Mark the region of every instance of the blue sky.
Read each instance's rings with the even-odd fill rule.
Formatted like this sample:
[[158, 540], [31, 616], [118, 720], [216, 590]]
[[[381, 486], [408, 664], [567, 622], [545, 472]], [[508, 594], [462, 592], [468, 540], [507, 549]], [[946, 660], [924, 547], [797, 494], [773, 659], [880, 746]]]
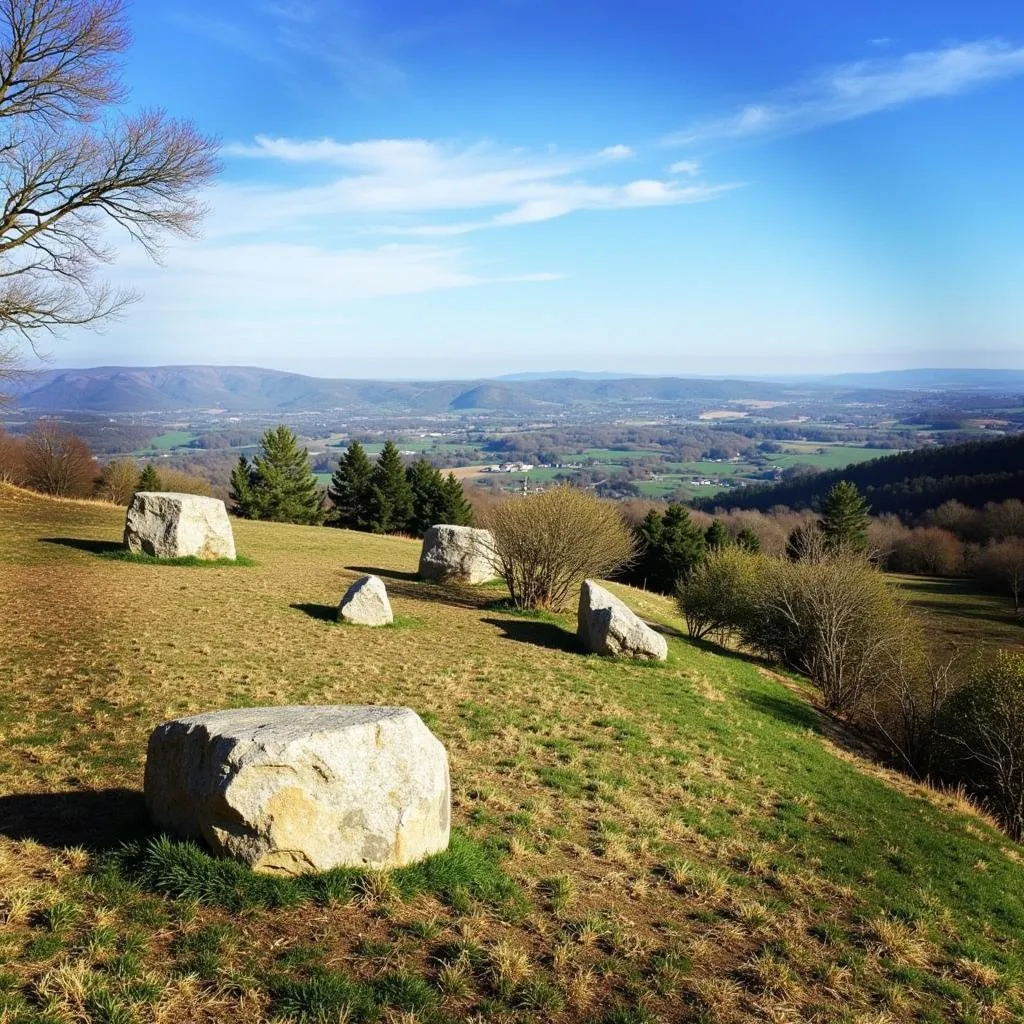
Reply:
[[462, 377], [527, 370], [573, 369], [734, 375], [930, 366], [1024, 366], [1024, 6], [998, 2], [819, 3], [487, 0], [352, 3], [320, 0], [135, 0], [126, 72], [135, 104], [165, 106], [223, 140], [224, 172], [207, 197], [210, 212], [201, 240], [171, 246], [160, 268], [126, 245], [109, 276], [141, 290], [145, 298], [102, 334], [75, 332], [51, 347], [57, 364], [243, 363], [335, 376]]

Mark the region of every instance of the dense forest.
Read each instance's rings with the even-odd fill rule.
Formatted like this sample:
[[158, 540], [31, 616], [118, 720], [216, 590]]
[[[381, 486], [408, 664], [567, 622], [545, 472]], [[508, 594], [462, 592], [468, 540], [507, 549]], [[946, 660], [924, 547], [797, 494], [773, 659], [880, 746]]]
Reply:
[[[728, 505], [733, 508], [764, 510], [779, 506], [797, 509], [817, 509], [831, 488], [841, 480], [849, 480], [865, 495], [874, 513], [893, 513], [905, 520], [914, 520], [947, 501], [956, 500], [974, 508], [1024, 495], [1024, 436], [1019, 435], [992, 441], [975, 442], [896, 454], [842, 469], [804, 475], [775, 485], [752, 486], [728, 495]], [[720, 496], [698, 499], [697, 507], [710, 511], [723, 502]]]

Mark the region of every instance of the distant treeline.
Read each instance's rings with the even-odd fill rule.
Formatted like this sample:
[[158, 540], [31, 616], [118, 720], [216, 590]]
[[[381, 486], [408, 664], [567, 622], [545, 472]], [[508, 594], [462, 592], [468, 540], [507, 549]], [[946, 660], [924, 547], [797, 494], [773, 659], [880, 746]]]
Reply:
[[[755, 485], [729, 493], [728, 504], [731, 508], [764, 510], [783, 505], [792, 509], [819, 509], [824, 498], [838, 481], [846, 480], [854, 484], [865, 496], [874, 514], [894, 513], [906, 521], [919, 519], [926, 512], [952, 500], [974, 507], [1024, 496], [1024, 434], [1006, 438], [925, 449], [888, 456], [842, 469], [810, 474], [773, 485]], [[710, 512], [722, 503], [720, 496], [697, 500], [696, 507]]]

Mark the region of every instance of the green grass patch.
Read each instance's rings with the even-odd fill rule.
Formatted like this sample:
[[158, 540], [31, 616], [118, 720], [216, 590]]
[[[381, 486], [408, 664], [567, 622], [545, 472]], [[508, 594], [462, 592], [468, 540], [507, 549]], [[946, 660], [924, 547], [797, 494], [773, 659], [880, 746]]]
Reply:
[[136, 564], [194, 568], [211, 568], [240, 567], [249, 568], [258, 565], [255, 561], [241, 553], [234, 559], [221, 558], [217, 559], [202, 559], [195, 556], [172, 558], [163, 558], [131, 552], [126, 549], [112, 549], [98, 552], [99, 557], [109, 560]]
[[[127, 844], [102, 859], [97, 866], [98, 881], [114, 891], [126, 883], [173, 898], [221, 907], [233, 911], [294, 907], [306, 903], [327, 904], [350, 901], [363, 892], [380, 888], [373, 883], [377, 875], [357, 869], [336, 869], [289, 878], [260, 874], [233, 860], [214, 857], [196, 844], [163, 835]], [[387, 873], [388, 889], [405, 901], [420, 893], [430, 893], [451, 906], [462, 909], [475, 900], [493, 907], [514, 908], [524, 900], [518, 887], [502, 870], [497, 849], [479, 843], [455, 829], [448, 849], [417, 864]]]

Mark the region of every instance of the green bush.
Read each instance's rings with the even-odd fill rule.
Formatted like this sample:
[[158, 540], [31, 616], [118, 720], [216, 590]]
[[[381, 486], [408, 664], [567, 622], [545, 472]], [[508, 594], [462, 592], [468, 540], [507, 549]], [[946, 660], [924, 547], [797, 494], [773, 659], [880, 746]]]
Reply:
[[694, 569], [688, 580], [681, 581], [678, 592], [678, 602], [691, 636], [697, 639], [712, 637], [724, 644], [743, 629], [749, 618], [763, 559], [739, 547], [725, 547], [713, 552], [704, 563]]

